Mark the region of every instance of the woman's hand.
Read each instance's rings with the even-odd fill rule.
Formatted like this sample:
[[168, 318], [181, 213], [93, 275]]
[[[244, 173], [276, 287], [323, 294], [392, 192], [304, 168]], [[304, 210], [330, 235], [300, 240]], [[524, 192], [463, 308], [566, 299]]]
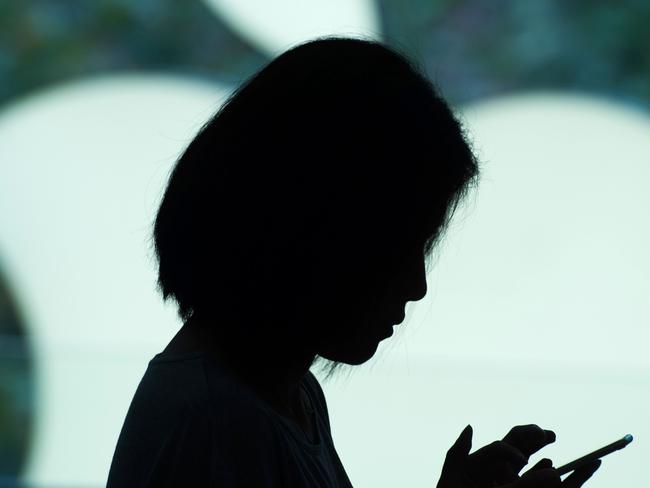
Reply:
[[[480, 487], [488, 487], [510, 483], [518, 479], [518, 474], [528, 462], [530, 456], [555, 440], [556, 436], [551, 430], [542, 430], [539, 426], [531, 424], [514, 427], [501, 441], [496, 441], [476, 451], [468, 456], [467, 464], [468, 474], [476, 483]], [[472, 431], [470, 426], [469, 437], [470, 447]], [[546, 460], [541, 466], [546, 467]]]
[[549, 459], [543, 459], [521, 476], [517, 474], [528, 462], [528, 457], [556, 439], [552, 431], [544, 430], [535, 425], [516, 426], [500, 441], [496, 441], [470, 454], [472, 435], [472, 428], [468, 425], [454, 444], [448, 451], [437, 488], [552, 488], [556, 487], [569, 488], [579, 488], [600, 467], [600, 459], [576, 470], [563, 481]]

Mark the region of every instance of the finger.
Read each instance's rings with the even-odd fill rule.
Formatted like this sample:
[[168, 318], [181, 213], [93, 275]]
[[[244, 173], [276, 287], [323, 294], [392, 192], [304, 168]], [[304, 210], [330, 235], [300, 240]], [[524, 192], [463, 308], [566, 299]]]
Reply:
[[548, 488], [562, 485], [561, 484], [561, 479], [558, 473], [552, 466], [552, 462], [549, 458], [544, 458], [539, 461], [531, 468], [523, 474], [517, 483], [520, 484], [515, 484], [516, 488]]
[[566, 478], [562, 484], [562, 488], [577, 488], [583, 485], [594, 473], [598, 469], [601, 464], [601, 460], [599, 459], [593, 462], [576, 469], [570, 476]]
[[461, 478], [464, 476], [468, 454], [471, 449], [472, 428], [471, 425], [467, 425], [453, 445], [448, 450], [444, 461], [438, 486], [461, 486]]
[[547, 458], [543, 458], [526, 472], [542, 469], [552, 468], [552, 460], [551, 460]]
[[519, 449], [503, 441], [495, 441], [490, 444], [479, 449], [470, 455], [471, 458], [475, 458], [483, 462], [490, 463], [509, 462], [523, 466], [528, 463], [528, 457], [523, 454]]
[[471, 425], [467, 425], [453, 445], [450, 448], [447, 452], [444, 464], [443, 469], [453, 464], [457, 465], [465, 462], [471, 449], [472, 441], [472, 435], [473, 431]]
[[519, 450], [508, 444], [502, 441], [495, 441], [469, 455], [467, 468], [474, 479], [486, 481], [497, 481], [500, 483], [506, 483], [517, 479], [517, 474], [523, 467], [528, 462], [528, 458], [522, 454]]
[[545, 446], [555, 441], [556, 437], [553, 431], [543, 429], [535, 424], [514, 426], [502, 440], [520, 450], [524, 455], [529, 456], [533, 454]]

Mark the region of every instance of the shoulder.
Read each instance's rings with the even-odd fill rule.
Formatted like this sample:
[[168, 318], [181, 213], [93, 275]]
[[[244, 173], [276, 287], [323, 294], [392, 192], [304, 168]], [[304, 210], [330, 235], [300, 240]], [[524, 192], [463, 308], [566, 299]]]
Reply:
[[172, 362], [168, 363], [152, 361], [148, 366], [136, 390], [120, 432], [110, 470], [108, 487], [133, 486], [163, 486], [162, 481], [172, 479], [177, 475], [189, 477], [198, 483], [205, 483], [211, 475], [210, 458], [212, 447], [211, 423], [208, 412], [205, 382], [200, 379], [200, 366], [193, 361]]
[[271, 486], [270, 481], [280, 479], [282, 474], [278, 472], [282, 446], [277, 427], [269, 416], [239, 384], [204, 362], [201, 356], [180, 361], [172, 360], [171, 356], [166, 360], [157, 359], [150, 362], [133, 398], [118, 441], [109, 477], [109, 487], [136, 486], [165, 486], [170, 480], [174, 480], [173, 486], [209, 486], [217, 479], [220, 486], [230, 486], [234, 479], [243, 486]]
[[207, 441], [205, 434], [209, 429], [209, 398], [207, 385], [200, 358], [191, 358], [183, 360], [161, 360], [157, 355], [149, 364], [134, 394], [125, 419], [121, 434], [120, 442], [141, 445], [148, 442], [159, 444], [162, 437], [172, 437], [190, 429], [203, 434], [196, 438]]
[[139, 384], [133, 399], [133, 404], [139, 405], [152, 413], [157, 412], [161, 415], [170, 414], [176, 411], [196, 411], [203, 410], [207, 407], [209, 395], [203, 362], [201, 356], [184, 356], [182, 360], [174, 357], [165, 358], [157, 355], [149, 364]]

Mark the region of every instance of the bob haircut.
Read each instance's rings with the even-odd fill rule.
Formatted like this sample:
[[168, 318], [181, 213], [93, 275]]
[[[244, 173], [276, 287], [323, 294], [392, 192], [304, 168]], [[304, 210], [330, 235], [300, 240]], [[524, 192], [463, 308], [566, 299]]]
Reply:
[[[339, 37], [326, 37], [302, 43], [279, 55], [237, 88], [189, 144], [174, 167], [156, 217], [153, 236], [158, 267], [158, 285], [164, 299], [175, 300], [180, 318], [186, 320], [198, 311], [219, 310], [219, 314], [241, 315], [243, 309], [251, 320], [246, 333], [261, 331], [269, 316], [286, 317], [286, 309], [303, 297], [313, 255], [328, 251], [327, 241], [312, 242], [312, 233], [327, 222], [355, 227], [359, 223], [372, 222], [395, 229], [401, 242], [426, 236], [425, 254], [427, 260], [458, 205], [477, 178], [479, 167], [460, 123], [422, 71], [404, 55], [376, 41]], [[382, 266], [377, 260], [400, 243], [367, 235], [361, 237], [366, 260], [374, 266]]]

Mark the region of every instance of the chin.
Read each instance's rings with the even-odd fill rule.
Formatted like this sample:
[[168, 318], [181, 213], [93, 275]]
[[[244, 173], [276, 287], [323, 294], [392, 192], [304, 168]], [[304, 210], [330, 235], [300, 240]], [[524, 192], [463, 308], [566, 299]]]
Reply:
[[373, 355], [367, 355], [363, 356], [359, 355], [344, 355], [346, 356], [340, 355], [342, 356], [321, 356], [328, 360], [337, 362], [342, 363], [353, 366], [357, 366], [362, 364], [368, 361]]
[[319, 356], [331, 361], [335, 361], [351, 365], [360, 365], [366, 362], [373, 357], [377, 350], [378, 342], [376, 342], [361, 344], [354, 344], [350, 342], [346, 343], [344, 347], [330, 349], [317, 352]]

